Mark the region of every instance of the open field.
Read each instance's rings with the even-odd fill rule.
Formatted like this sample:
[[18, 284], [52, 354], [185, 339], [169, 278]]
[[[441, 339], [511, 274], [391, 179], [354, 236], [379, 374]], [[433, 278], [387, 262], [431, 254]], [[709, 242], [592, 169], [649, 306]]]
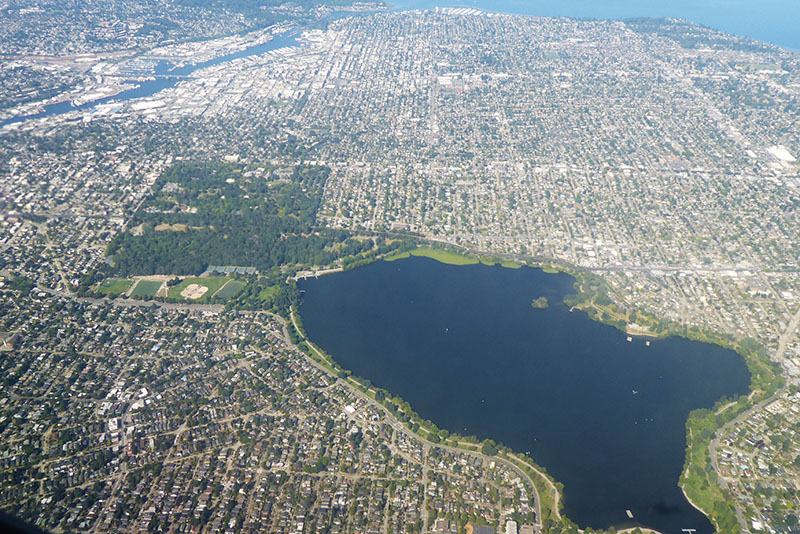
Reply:
[[213, 296], [220, 299], [225, 300], [232, 298], [239, 293], [246, 283], [238, 280], [231, 280], [218, 290]]
[[197, 284], [190, 284], [180, 293], [181, 297], [185, 298], [189, 300], [197, 300], [199, 299], [208, 292], [208, 287]]
[[132, 291], [131, 296], [135, 298], [140, 297], [151, 297], [155, 296], [161, 286], [162, 286], [163, 282], [159, 281], [154, 281], [140, 280], [136, 285]]
[[518, 269], [522, 267], [522, 264], [509, 260], [496, 258], [489, 256], [481, 256], [480, 261], [482, 264], [491, 266], [494, 265], [500, 265], [505, 268]]
[[189, 227], [185, 224], [180, 224], [176, 223], [171, 225], [166, 223], [158, 224], [154, 229], [156, 231], [186, 231]]
[[190, 277], [185, 279], [179, 284], [169, 289], [168, 295], [170, 298], [181, 299], [187, 298], [181, 294], [190, 286], [195, 285], [207, 288], [207, 291], [195, 298], [189, 299], [197, 302], [206, 301], [230, 279], [228, 277], [216, 276], [210, 277]]
[[427, 257], [445, 264], [456, 265], [472, 265], [480, 263], [487, 265], [499, 265], [509, 268], [520, 268], [522, 265], [511, 260], [507, 260], [489, 256], [483, 256], [477, 257], [470, 255], [466, 255], [441, 249], [429, 247], [421, 247], [414, 250], [393, 254], [386, 257], [384, 261], [393, 261], [410, 257], [410, 256]]
[[118, 295], [127, 291], [133, 283], [131, 280], [121, 279], [112, 279], [114, 278], [103, 281], [98, 287], [96, 292], [108, 295]]
[[269, 300], [273, 295], [279, 291], [279, 285], [274, 285], [265, 288], [259, 292], [259, 298], [263, 300]]
[[407, 258], [411, 256], [426, 257], [433, 259], [442, 263], [454, 265], [470, 265], [479, 263], [479, 259], [447, 251], [428, 247], [422, 247], [411, 251], [392, 255], [384, 259], [387, 261], [392, 261], [400, 259]]

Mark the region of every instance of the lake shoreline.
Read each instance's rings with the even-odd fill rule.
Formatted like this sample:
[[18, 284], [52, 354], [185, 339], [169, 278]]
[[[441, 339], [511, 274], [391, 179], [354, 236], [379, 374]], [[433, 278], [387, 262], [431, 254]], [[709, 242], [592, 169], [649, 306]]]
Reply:
[[[458, 259], [455, 252], [451, 251], [446, 251], [445, 259], [454, 261], [447, 261], [446, 264], [453, 265], [475, 265], [479, 263], [483, 263], [490, 265], [494, 265], [498, 262], [489, 260], [490, 256], [484, 256], [485, 261], [481, 262], [478, 258], [461, 255]], [[396, 260], [413, 257], [425, 257], [437, 260], [436, 256], [442, 254], [440, 253], [436, 254], [431, 251], [431, 247], [423, 247], [427, 250], [420, 251], [418, 248], [413, 251], [404, 251], [400, 253], [391, 253], [387, 255], [392, 260]], [[525, 265], [537, 270], [544, 271], [543, 266], [539, 264], [535, 266]], [[396, 394], [403, 398], [403, 393], [393, 391], [392, 388], [388, 388], [391, 392], [392, 396]], [[516, 264], [518, 268], [526, 264], [528, 262], [521, 261], [517, 261]], [[526, 306], [529, 310], [531, 307], [530, 300], [527, 300]], [[549, 265], [545, 267], [551, 267], [547, 270], [551, 272], [556, 269], [554, 269]], [[344, 362], [343, 368], [352, 368]], [[567, 269], [557, 269], [557, 271], [562, 273]], [[532, 457], [533, 459], [539, 458], [535, 453]], [[336, 362], [342, 365], [341, 358]], [[571, 278], [576, 278], [569, 273], [563, 273], [570, 275]], [[681, 427], [685, 428], [685, 420]], [[622, 524], [625, 522], [620, 520], [618, 524]], [[597, 322], [594, 317], [592, 322]], [[325, 351], [329, 350], [327, 345]], [[339, 354], [339, 352], [334, 352], [334, 354]], [[385, 258], [375, 258], [378, 259], [387, 259]], [[305, 316], [306, 312], [301, 314]], [[305, 317], [303, 317], [304, 323], [305, 321]], [[361, 373], [353, 373], [357, 375]], [[680, 451], [684, 451], [682, 447]], [[686, 458], [682, 453], [682, 457]], [[678, 489], [676, 484], [675, 489]], [[387, 263], [391, 264], [391, 261]], [[445, 263], [444, 261], [439, 263]], [[684, 335], [679, 337], [685, 337]], [[517, 450], [516, 446], [514, 450]], [[523, 447], [522, 451], [525, 451]], [[624, 337], [623, 342], [624, 344]]]
[[[724, 414], [723, 421], [714, 429], [714, 433], [739, 414], [753, 407], [762, 399], [768, 397], [783, 386], [784, 382], [780, 369], [775, 367], [775, 362], [771, 360], [763, 347], [744, 349], [742, 339], [728, 338], [716, 332], [700, 330], [690, 330], [675, 323], [669, 322], [664, 332], [655, 332], [643, 331], [639, 328], [630, 329], [628, 324], [624, 327], [602, 316], [588, 314], [588, 309], [594, 307], [594, 302], [587, 304], [575, 304], [570, 310], [577, 309], [586, 312], [591, 320], [612, 326], [632, 337], [659, 340], [676, 337], [708, 343], [736, 352], [745, 362], [751, 371], [754, 367], [767, 368], [768, 377], [759, 381], [761, 388], [756, 386], [755, 374], [753, 374], [748, 390], [747, 401], [744, 405]], [[692, 462], [691, 449], [698, 446], [703, 451], [709, 444], [689, 442], [687, 437], [687, 452], [679, 486], [686, 500], [690, 505], [703, 514], [718, 528], [719, 521], [701, 507], [691, 498], [690, 493], [697, 495], [718, 492], [724, 494], [732, 514], [732, 501], [729, 494], [725, 493], [713, 477], [703, 469], [699, 462]], [[513, 260], [519, 267], [524, 266], [541, 270], [547, 274], [565, 273], [576, 279], [575, 285], [579, 296], [583, 290], [578, 279], [581, 268], [538, 261], [531, 265], [525, 259], [517, 258]], [[706, 490], [700, 487], [687, 487], [688, 474], [694, 469], [699, 469], [705, 473]], [[689, 428], [700, 419], [693, 411], [686, 420], [686, 427]], [[435, 254], [417, 254], [440, 261]], [[456, 257], [459, 253], [448, 250], [449, 255]], [[459, 262], [441, 262], [452, 265], [459, 265]], [[406, 253], [403, 257], [415, 256], [413, 253]], [[474, 257], [469, 253], [463, 257]], [[478, 260], [467, 264], [477, 264]]]

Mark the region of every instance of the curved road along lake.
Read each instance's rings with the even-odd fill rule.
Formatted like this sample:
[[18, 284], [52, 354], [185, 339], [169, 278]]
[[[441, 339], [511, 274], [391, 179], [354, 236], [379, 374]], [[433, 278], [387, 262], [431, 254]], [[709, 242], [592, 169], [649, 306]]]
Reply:
[[[582, 311], [570, 312], [561, 300], [572, 291], [572, 277], [529, 268], [513, 269], [480, 265], [450, 266], [425, 258], [414, 257], [392, 262], [378, 262], [354, 270], [302, 281], [304, 301], [300, 310], [308, 336], [347, 369], [406, 399], [421, 416], [452, 432], [493, 439], [530, 456], [564, 485], [565, 514], [584, 528], [631, 525], [625, 510], [632, 511], [636, 523], [671, 534], [692, 527], [700, 534], [712, 533], [711, 523], [687, 502], [677, 485], [685, 457], [685, 420], [692, 409], [712, 406], [721, 396], [747, 393], [750, 377], [744, 362], [736, 353], [713, 345], [676, 338], [652, 340], [649, 347], [641, 337], [627, 343], [625, 333], [589, 319]], [[533, 309], [531, 301], [544, 295], [551, 304], [547, 309]]]

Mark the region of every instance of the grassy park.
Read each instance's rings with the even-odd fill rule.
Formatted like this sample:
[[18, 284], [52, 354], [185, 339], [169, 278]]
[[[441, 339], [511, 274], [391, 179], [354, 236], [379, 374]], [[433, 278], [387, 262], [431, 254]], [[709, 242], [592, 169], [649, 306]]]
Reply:
[[220, 288], [214, 296], [215, 298], [223, 300], [228, 300], [232, 298], [238, 294], [245, 286], [245, 282], [237, 280], [229, 280], [224, 286]]
[[414, 250], [406, 252], [391, 255], [386, 258], [386, 261], [393, 261], [410, 257], [410, 256], [427, 257], [446, 264], [455, 265], [469, 265], [479, 263], [479, 259], [448, 251], [429, 247], [421, 247]]
[[132, 298], [151, 297], [155, 296], [158, 291], [162, 287], [163, 282], [159, 281], [154, 281], [140, 280], [136, 285], [133, 290], [131, 294]]
[[499, 264], [504, 267], [511, 268], [520, 268], [522, 264], [512, 261], [490, 256], [481, 256], [479, 257], [467, 254], [463, 254], [442, 249], [430, 247], [422, 247], [409, 251], [392, 254], [383, 259], [387, 261], [393, 261], [406, 258], [413, 256], [430, 258], [445, 264], [454, 265], [472, 265], [480, 263], [491, 266]]
[[184, 279], [178, 284], [170, 288], [168, 295], [169, 299], [184, 299], [181, 293], [191, 285], [201, 286], [208, 289], [199, 298], [185, 299], [196, 302], [204, 302], [209, 300], [214, 293], [225, 285], [230, 278], [222, 276], [212, 276], [210, 277], [188, 277]]
[[113, 278], [104, 281], [99, 285], [96, 291], [109, 296], [115, 296], [126, 292], [132, 286], [133, 282], [130, 280]]

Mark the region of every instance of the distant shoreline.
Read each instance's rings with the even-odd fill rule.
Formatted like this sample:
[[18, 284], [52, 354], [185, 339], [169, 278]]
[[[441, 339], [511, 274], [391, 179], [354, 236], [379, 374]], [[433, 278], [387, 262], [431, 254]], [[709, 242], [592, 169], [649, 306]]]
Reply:
[[800, 7], [792, 1], [773, 0], [768, 21], [763, 18], [764, 8], [757, 5], [740, 7], [737, 12], [734, 6], [722, 11], [710, 1], [693, 3], [687, 8], [676, 7], [674, 3], [663, 0], [643, 10], [641, 2], [633, 0], [615, 4], [617, 9], [613, 11], [595, 6], [595, 11], [586, 11], [587, 3], [574, 0], [558, 3], [556, 8], [550, 3], [539, 0], [506, 0], [491, 3], [478, 0], [471, 6], [462, 0], [455, 2], [428, 0], [403, 2], [397, 0], [385, 3], [389, 12], [396, 12], [442, 8], [468, 8], [490, 13], [524, 16], [615, 21], [623, 21], [634, 18], [683, 20], [727, 34], [774, 46], [793, 53], [800, 53], [800, 37], [791, 21], [800, 19]]

